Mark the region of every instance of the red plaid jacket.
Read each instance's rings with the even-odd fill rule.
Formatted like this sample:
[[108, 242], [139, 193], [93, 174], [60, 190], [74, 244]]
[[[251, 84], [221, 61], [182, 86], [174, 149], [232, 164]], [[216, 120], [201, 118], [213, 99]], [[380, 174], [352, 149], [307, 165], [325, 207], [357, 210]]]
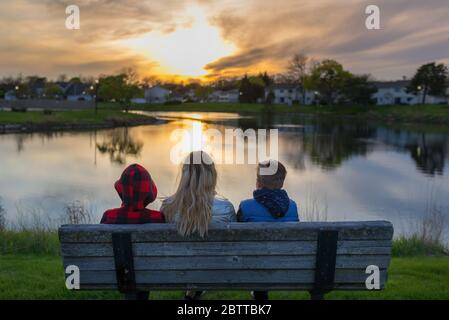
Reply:
[[101, 224], [134, 224], [157, 223], [165, 223], [164, 215], [158, 211], [146, 209], [146, 206], [155, 200], [157, 196], [157, 190], [156, 186], [147, 170], [138, 164], [134, 164], [126, 168], [119, 179], [115, 184], [115, 188], [122, 201], [122, 207], [108, 210], [102, 215]]

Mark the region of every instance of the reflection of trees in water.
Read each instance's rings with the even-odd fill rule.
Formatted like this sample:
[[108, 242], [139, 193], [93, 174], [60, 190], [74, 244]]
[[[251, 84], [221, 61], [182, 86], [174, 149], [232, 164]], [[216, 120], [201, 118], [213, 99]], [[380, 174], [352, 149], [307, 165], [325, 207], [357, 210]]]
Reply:
[[420, 139], [417, 140], [416, 144], [408, 145], [407, 148], [410, 152], [412, 158], [415, 162], [418, 168], [424, 172], [428, 174], [433, 175], [437, 174], [442, 175], [444, 170], [445, 162], [445, 154], [447, 154], [447, 149], [448, 141], [447, 136], [440, 139], [429, 139], [426, 134], [422, 134]]
[[52, 139], [59, 138], [63, 137], [64, 133], [62, 132], [53, 132], [49, 131], [49, 132], [34, 133], [20, 134], [15, 134], [14, 138], [16, 142], [17, 148], [17, 152], [20, 153], [24, 150], [25, 146], [25, 142], [33, 140], [36, 136], [44, 143], [51, 141]]
[[297, 169], [304, 169], [305, 157], [309, 158], [311, 162], [316, 164], [323, 168], [330, 170], [338, 167], [346, 160], [354, 156], [366, 155], [369, 151], [369, 144], [364, 140], [375, 137], [376, 129], [365, 124], [352, 124], [337, 122], [324, 121], [316, 119], [315, 120], [304, 122], [302, 126], [296, 128], [297, 133], [285, 135], [282, 138], [286, 144], [286, 160]]
[[312, 162], [318, 164], [322, 167], [328, 169], [334, 169], [340, 166], [346, 160], [356, 156], [365, 156], [368, 152], [368, 144], [364, 139], [374, 138], [376, 132], [375, 128], [366, 125], [348, 124], [332, 124], [323, 122], [316, 125], [316, 130], [312, 134], [304, 136], [304, 150], [309, 153]]
[[305, 169], [305, 159], [310, 159], [314, 163], [325, 169], [336, 169], [345, 161], [355, 156], [366, 156], [375, 147], [367, 140], [373, 140], [394, 148], [399, 151], [407, 151], [415, 162], [419, 170], [427, 174], [444, 174], [445, 160], [449, 153], [449, 134], [443, 134], [421, 133], [404, 129], [382, 127], [363, 121], [357, 121], [349, 119], [308, 118], [300, 115], [276, 114], [264, 114], [259, 117], [244, 119], [240, 119], [238, 124], [242, 129], [253, 128], [278, 128], [285, 158], [288, 163], [295, 168], [301, 170]]
[[110, 159], [112, 163], [125, 164], [127, 156], [138, 157], [140, 154], [143, 147], [143, 143], [134, 139], [129, 133], [128, 128], [119, 128], [121, 129], [116, 129], [111, 132], [102, 143], [97, 143], [97, 148], [100, 153], [105, 154], [109, 154]]
[[449, 154], [449, 135], [444, 133], [427, 133], [415, 131], [395, 129], [389, 129], [383, 128], [378, 130], [378, 139], [389, 146], [393, 146], [400, 150], [408, 152], [419, 170], [423, 173], [433, 175], [437, 174], [441, 175], [444, 173], [445, 161]]

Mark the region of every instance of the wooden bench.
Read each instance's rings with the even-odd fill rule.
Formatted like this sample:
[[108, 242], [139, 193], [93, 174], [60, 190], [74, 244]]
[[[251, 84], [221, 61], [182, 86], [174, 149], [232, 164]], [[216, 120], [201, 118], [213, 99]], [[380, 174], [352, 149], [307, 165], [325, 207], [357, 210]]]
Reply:
[[212, 226], [206, 239], [195, 236], [184, 238], [177, 233], [173, 225], [165, 224], [130, 225], [64, 225], [58, 230], [64, 267], [75, 265], [80, 269], [80, 290], [118, 290], [123, 293], [132, 293], [137, 291], [172, 290], [305, 290], [310, 292], [313, 299], [322, 299], [326, 293], [332, 290], [367, 290], [365, 282], [368, 276], [365, 269], [370, 265], [378, 266], [380, 273], [380, 290], [385, 287], [391, 252], [393, 229], [391, 222], [381, 221], [365, 222], [235, 223], [223, 226]]

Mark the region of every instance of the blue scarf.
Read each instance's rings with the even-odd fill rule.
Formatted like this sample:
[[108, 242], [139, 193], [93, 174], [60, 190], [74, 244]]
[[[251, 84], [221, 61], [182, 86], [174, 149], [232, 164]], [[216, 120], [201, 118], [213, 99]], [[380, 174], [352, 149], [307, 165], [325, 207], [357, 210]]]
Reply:
[[286, 191], [282, 189], [258, 189], [253, 192], [253, 196], [255, 200], [266, 208], [275, 219], [284, 217], [288, 210], [290, 204], [290, 200]]

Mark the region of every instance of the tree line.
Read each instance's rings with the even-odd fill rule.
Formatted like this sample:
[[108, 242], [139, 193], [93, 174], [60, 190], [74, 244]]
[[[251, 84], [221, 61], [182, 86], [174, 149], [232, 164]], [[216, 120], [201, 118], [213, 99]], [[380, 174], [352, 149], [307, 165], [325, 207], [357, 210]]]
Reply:
[[[13, 90], [18, 98], [37, 98], [33, 89], [39, 82], [44, 83], [43, 93], [46, 98], [53, 99], [60, 98], [64, 93], [59, 83], [83, 83], [86, 88], [86, 94], [94, 95], [100, 101], [114, 101], [122, 103], [125, 107], [129, 105], [132, 98], [144, 97], [144, 88], [156, 85], [164, 86], [174, 94], [182, 96], [186, 96], [188, 92], [193, 92], [197, 100], [206, 100], [211, 93], [216, 90], [238, 90], [240, 103], [260, 103], [271, 104], [274, 99], [274, 85], [279, 84], [290, 84], [301, 91], [301, 99], [297, 103], [306, 104], [306, 92], [312, 92], [316, 103], [329, 105], [340, 104], [352, 104], [363, 105], [374, 104], [372, 96], [377, 90], [373, 77], [368, 74], [354, 74], [344, 68], [342, 64], [335, 60], [327, 59], [316, 61], [303, 54], [296, 54], [289, 60], [285, 74], [270, 75], [266, 72], [253, 75], [246, 74], [242, 77], [220, 78], [205, 84], [196, 80], [186, 82], [164, 82], [155, 77], [140, 77], [134, 68], [126, 68], [114, 75], [102, 75], [97, 79], [91, 78], [76, 77], [69, 79], [64, 75], [59, 76], [54, 82], [43, 77], [35, 76], [24, 77], [20, 75], [16, 77], [4, 77], [0, 82], [0, 99], [9, 91]], [[447, 66], [433, 62], [420, 66], [408, 85], [407, 92], [421, 96], [421, 102], [425, 105], [427, 96], [445, 96], [449, 84], [448, 77], [449, 73]]]

